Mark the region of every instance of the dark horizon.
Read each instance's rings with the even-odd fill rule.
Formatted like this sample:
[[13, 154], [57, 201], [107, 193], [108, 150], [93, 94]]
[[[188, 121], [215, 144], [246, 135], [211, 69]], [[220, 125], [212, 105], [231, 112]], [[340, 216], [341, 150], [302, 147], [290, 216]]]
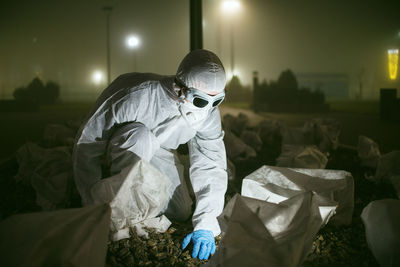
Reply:
[[[172, 0], [168, 1], [68, 1], [56, 2], [45, 0], [31, 2], [22, 0], [5, 3], [0, 13], [0, 26], [3, 33], [3, 42], [1, 42], [0, 81], [1, 98], [11, 98], [15, 87], [24, 86], [37, 75], [44, 80], [53, 80], [61, 85], [61, 97], [71, 99], [74, 95], [97, 94], [104, 88], [105, 84], [95, 86], [91, 80], [94, 70], [106, 71], [106, 49], [105, 34], [106, 16], [101, 7], [109, 4], [114, 6], [111, 16], [111, 78], [133, 70], [135, 64], [138, 72], [152, 72], [162, 74], [174, 74], [179, 62], [189, 50], [189, 1]], [[258, 71], [261, 80], [276, 80], [281, 70], [290, 69], [295, 73], [315, 73], [349, 75], [349, 96], [353, 98], [362, 78], [366, 99], [377, 98], [381, 87], [399, 87], [399, 82], [390, 82], [387, 74], [386, 49], [400, 47], [400, 24], [397, 20], [396, 1], [358, 1], [354, 2], [340, 1], [296, 3], [289, 1], [249, 1], [241, 1], [241, 9], [235, 18], [234, 37], [235, 67], [242, 82], [246, 85], [251, 85], [252, 71]], [[203, 47], [220, 55], [230, 78], [231, 72], [230, 32], [228, 18], [221, 14], [220, 1], [203, 0]], [[135, 55], [125, 46], [125, 37], [131, 33], [141, 37], [141, 44]]]

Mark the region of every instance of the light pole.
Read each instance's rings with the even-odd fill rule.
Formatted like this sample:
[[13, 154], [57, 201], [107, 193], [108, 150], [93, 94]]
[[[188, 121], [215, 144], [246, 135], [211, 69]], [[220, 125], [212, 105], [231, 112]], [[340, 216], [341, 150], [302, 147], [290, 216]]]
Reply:
[[241, 6], [239, 1], [235, 0], [227, 0], [222, 2], [222, 11], [229, 16], [230, 38], [230, 44], [231, 70], [232, 76], [234, 75], [235, 71], [234, 66], [235, 62], [234, 57], [234, 19], [232, 16], [239, 11], [240, 7]]
[[106, 14], [106, 48], [107, 66], [107, 85], [111, 84], [110, 83], [111, 77], [111, 71], [110, 52], [110, 16], [113, 9], [113, 7], [109, 6], [105, 6], [104, 5], [103, 10]]
[[137, 67], [136, 50], [137, 48], [140, 44], [140, 40], [138, 36], [134, 35], [131, 35], [126, 38], [126, 44], [129, 49], [133, 50], [134, 64], [134, 66], [133, 71], [137, 71]]

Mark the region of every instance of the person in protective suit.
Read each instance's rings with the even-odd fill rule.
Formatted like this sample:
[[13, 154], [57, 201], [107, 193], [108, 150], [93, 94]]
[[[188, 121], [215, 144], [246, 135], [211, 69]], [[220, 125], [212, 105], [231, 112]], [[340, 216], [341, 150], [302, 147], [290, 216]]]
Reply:
[[164, 213], [169, 219], [186, 220], [192, 213], [192, 202], [183, 178], [179, 174], [174, 153], [180, 144], [188, 144], [190, 161], [189, 176], [196, 200], [192, 221], [195, 230], [183, 239], [182, 250], [193, 241], [192, 258], [207, 259], [215, 252], [215, 236], [221, 234], [217, 218], [224, 208], [224, 196], [227, 188], [226, 155], [218, 106], [225, 97], [226, 78], [224, 68], [218, 57], [210, 51], [199, 49], [188, 53], [180, 64], [175, 76], [165, 76], [149, 73], [130, 73], [121, 75], [110, 84], [99, 97], [87, 119], [78, 132], [74, 149], [73, 162], [75, 182], [82, 199], [83, 206], [94, 203], [90, 191], [94, 184], [102, 178], [101, 160], [105, 157], [110, 164], [111, 175], [118, 173], [124, 168], [140, 159], [146, 160], [170, 179], [172, 183], [169, 202]]

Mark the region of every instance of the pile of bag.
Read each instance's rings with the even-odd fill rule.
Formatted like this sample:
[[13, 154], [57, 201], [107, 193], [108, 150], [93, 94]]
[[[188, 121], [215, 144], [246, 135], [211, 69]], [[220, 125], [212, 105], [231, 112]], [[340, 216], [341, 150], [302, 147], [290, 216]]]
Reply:
[[223, 126], [225, 133], [225, 141], [228, 158], [235, 163], [254, 160], [258, 157], [262, 157], [264, 162], [276, 162], [276, 166], [285, 167], [324, 169], [328, 161], [328, 156], [329, 152], [336, 149], [339, 144], [340, 125], [336, 120], [330, 119], [321, 119], [317, 118], [305, 122], [303, 127], [288, 127], [275, 120], [268, 120], [264, 119], [255, 126], [250, 124], [249, 117], [242, 113], [235, 117], [227, 113], [223, 118]]

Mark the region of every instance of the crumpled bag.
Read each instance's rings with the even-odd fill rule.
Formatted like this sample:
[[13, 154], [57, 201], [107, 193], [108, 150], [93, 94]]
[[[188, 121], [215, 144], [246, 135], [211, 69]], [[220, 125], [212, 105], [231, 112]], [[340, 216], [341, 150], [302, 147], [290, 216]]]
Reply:
[[325, 153], [331, 150], [336, 150], [339, 144], [339, 137], [341, 130], [341, 124], [337, 120], [328, 118], [315, 118], [306, 122], [303, 126], [303, 130], [309, 138], [310, 138], [314, 141], [312, 143], [318, 146], [319, 150]]
[[280, 145], [282, 140], [281, 129], [282, 127], [280, 123], [276, 120], [267, 120], [265, 119], [260, 122], [259, 123], [256, 128], [262, 142], [270, 146], [278, 146]]
[[262, 148], [262, 143], [261, 139], [257, 133], [257, 132], [249, 130], [244, 130], [241, 135], [240, 138], [244, 143], [251, 147], [256, 151], [259, 152]]
[[279, 130], [281, 130], [282, 142], [282, 144], [297, 145], [310, 145], [315, 144], [313, 136], [307, 135], [307, 134], [303, 128], [297, 127], [283, 127]]
[[223, 118], [223, 125], [225, 130], [233, 132], [235, 135], [240, 136], [245, 129], [246, 129], [250, 122], [249, 117], [243, 113], [239, 113], [237, 117], [234, 116], [230, 114], [226, 114]]
[[26, 185], [30, 185], [32, 176], [35, 170], [37, 165], [42, 161], [45, 154], [46, 149], [41, 147], [35, 143], [31, 142], [27, 142], [18, 149], [16, 153], [16, 156], [19, 168], [18, 167], [18, 172], [14, 177], [16, 182], [21, 182]]
[[[320, 212], [325, 224], [329, 220], [336, 225], [349, 224], [351, 223], [354, 206], [354, 183], [353, 178], [349, 172], [334, 170], [309, 169], [287, 168], [268, 166], [265, 165], [244, 178], [242, 182], [242, 195], [245, 196], [274, 203], [279, 203], [299, 193], [310, 191], [314, 192], [320, 200]], [[330, 218], [334, 213], [334, 217]]]
[[257, 155], [256, 151], [251, 147], [246, 144], [239, 138], [229, 131], [225, 132], [224, 140], [227, 157], [233, 161], [235, 163], [239, 163], [256, 157]]
[[42, 148], [34, 143], [25, 143], [17, 152], [17, 157], [19, 165], [19, 169], [15, 178], [17, 182], [22, 182], [25, 184], [30, 184], [34, 189], [36, 193], [36, 203], [44, 210], [53, 210], [59, 208], [66, 208], [74, 192], [74, 186], [71, 156], [71, 151], [69, 147], [58, 147], [47, 149]]
[[396, 192], [397, 197], [400, 198], [400, 175], [394, 175], [390, 177], [390, 181], [392, 185]]
[[387, 180], [391, 178], [389, 177], [396, 175], [400, 175], [400, 151], [392, 151], [392, 152], [385, 154], [380, 157], [375, 175], [375, 179], [378, 181]]
[[400, 200], [388, 199], [384, 199], [382, 200], [372, 201], [362, 210], [361, 218], [364, 224], [365, 228], [367, 243], [369, 247], [380, 266], [391, 267], [400, 266]]
[[113, 241], [129, 237], [129, 228], [139, 229], [136, 233], [146, 235], [140, 230], [152, 223], [152, 228], [159, 232], [163, 232], [167, 230], [171, 223], [163, 214], [159, 220], [158, 225], [154, 219], [166, 208], [170, 197], [168, 192], [172, 182], [168, 178], [144, 160], [139, 161], [123, 169], [120, 173], [105, 179], [101, 180], [94, 185], [91, 190], [92, 197], [95, 203], [109, 203], [111, 210], [111, 225], [110, 227]]
[[323, 223], [319, 213], [318, 206], [319, 198], [309, 191], [307, 192], [301, 192], [278, 204], [268, 202], [260, 200], [237, 195], [227, 204], [222, 214], [218, 218], [224, 235], [219, 245], [217, 252], [210, 260], [207, 266], [299, 266], [311, 249], [314, 238]]
[[232, 161], [228, 159], [227, 160], [227, 169], [228, 181], [234, 181], [236, 178], [236, 168]]
[[44, 131], [42, 140], [46, 147], [67, 146], [73, 146], [75, 137], [76, 131], [72, 129], [65, 125], [59, 124], [47, 124]]
[[287, 144], [282, 146], [282, 151], [280, 155], [277, 159], [277, 166], [283, 167], [305, 168], [310, 169], [324, 169], [328, 161], [327, 156], [323, 153], [315, 146], [311, 146], [289, 145]]
[[373, 168], [375, 169], [377, 167], [380, 156], [381, 156], [378, 144], [371, 139], [365, 136], [360, 135], [358, 139], [358, 147], [357, 145], [358, 157], [360, 158], [362, 167], [363, 166]]
[[0, 254], [2, 266], [39, 266], [105, 266], [110, 218], [110, 209], [108, 205], [93, 205], [82, 208], [59, 210], [55, 211], [13, 215], [0, 222]]
[[369, 178], [376, 182], [386, 182], [392, 184], [395, 190], [398, 197], [400, 198], [400, 151], [392, 151], [392, 152], [382, 155], [379, 159], [377, 168], [374, 176]]

